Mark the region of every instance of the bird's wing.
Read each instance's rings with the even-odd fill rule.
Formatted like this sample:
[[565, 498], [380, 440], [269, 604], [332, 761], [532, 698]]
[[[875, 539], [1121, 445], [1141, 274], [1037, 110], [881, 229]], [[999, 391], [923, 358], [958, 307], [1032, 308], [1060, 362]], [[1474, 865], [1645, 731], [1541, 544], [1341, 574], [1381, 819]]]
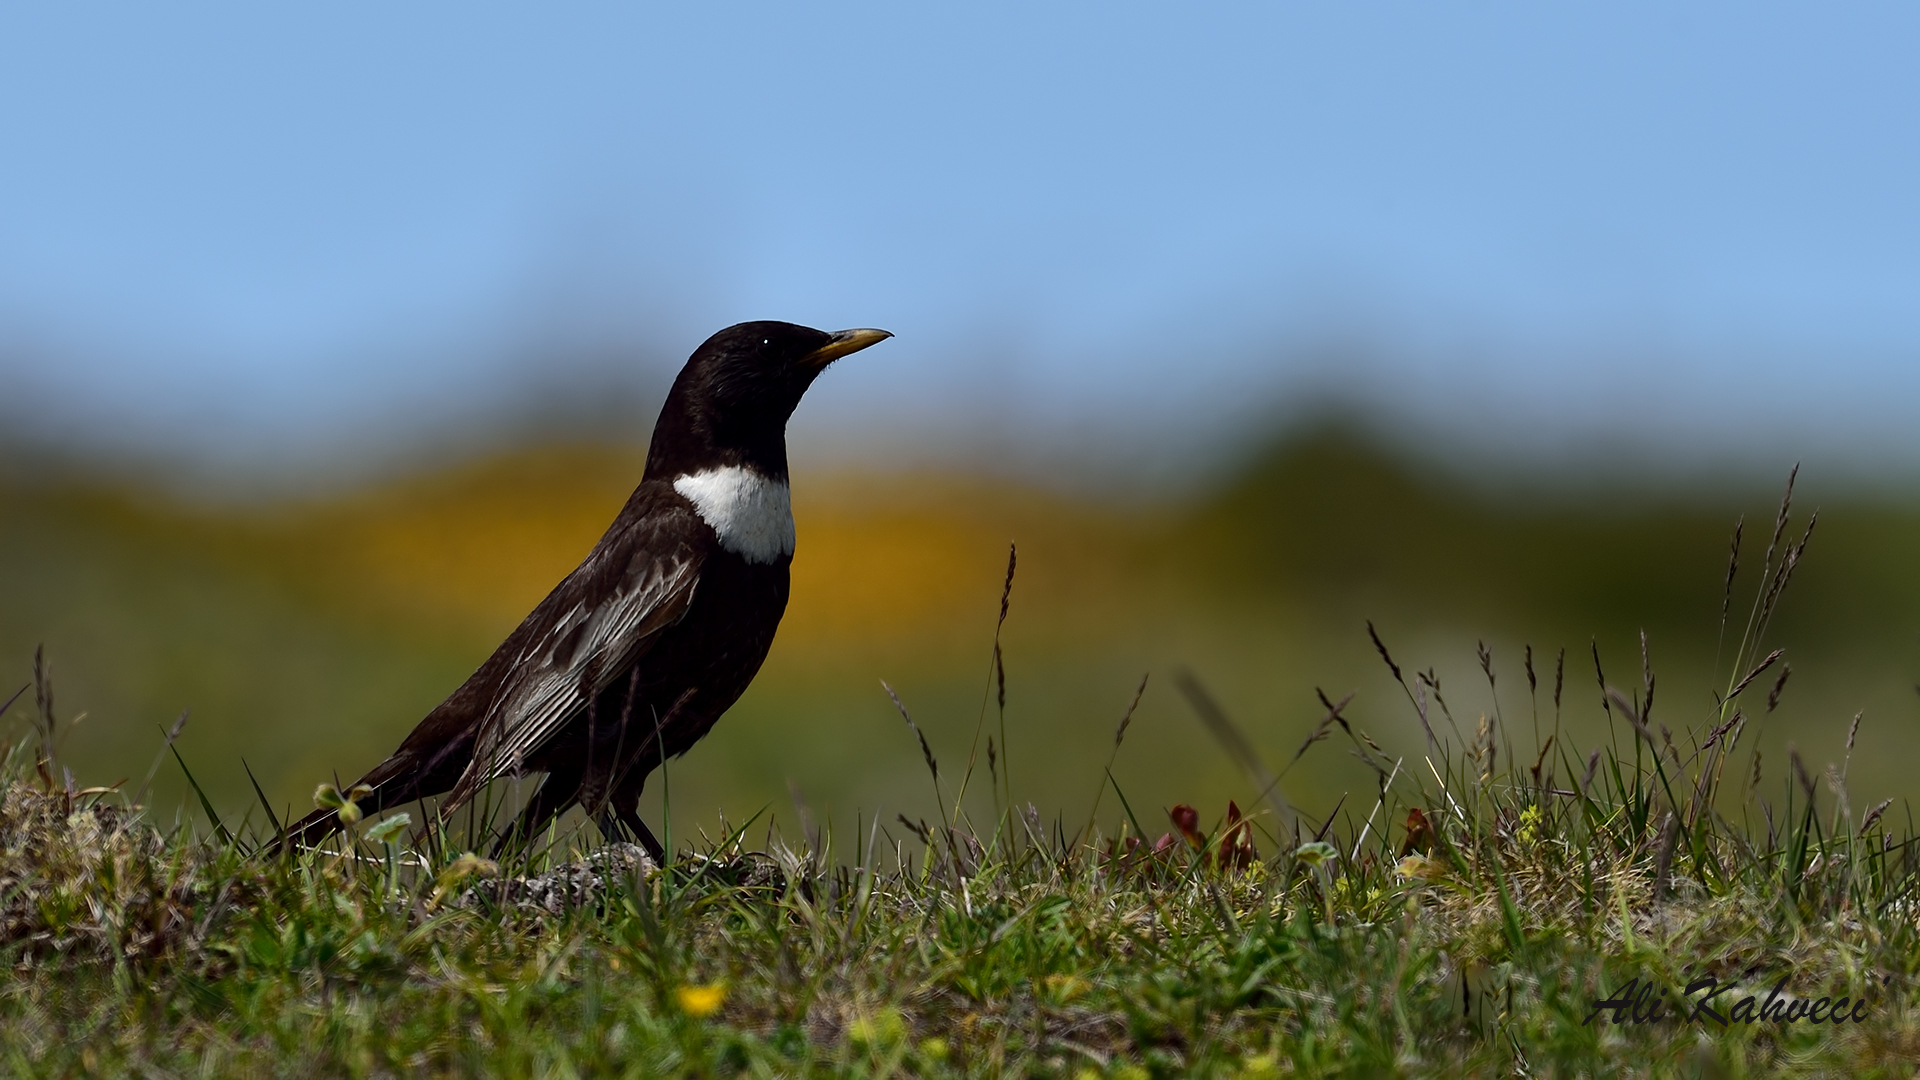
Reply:
[[457, 807], [490, 780], [520, 772], [528, 758], [653, 645], [661, 631], [681, 620], [693, 598], [704, 554], [693, 545], [647, 543], [673, 531], [656, 527], [640, 535], [610, 536], [542, 605], [528, 623], [540, 620], [518, 644], [511, 666], [483, 717], [472, 761], [445, 801], [444, 808]]

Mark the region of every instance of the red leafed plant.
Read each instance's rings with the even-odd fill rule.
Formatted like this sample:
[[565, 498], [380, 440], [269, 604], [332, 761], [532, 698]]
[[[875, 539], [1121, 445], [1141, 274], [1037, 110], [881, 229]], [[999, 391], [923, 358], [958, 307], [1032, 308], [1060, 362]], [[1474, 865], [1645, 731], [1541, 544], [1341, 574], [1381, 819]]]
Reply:
[[1259, 858], [1254, 844], [1250, 820], [1243, 818], [1241, 812], [1234, 801], [1230, 800], [1228, 804], [1225, 829], [1219, 840], [1214, 856], [1217, 866], [1223, 870], [1243, 870], [1252, 866]]
[[1183, 839], [1189, 849], [1202, 853], [1202, 863], [1222, 871], [1247, 869], [1258, 860], [1250, 820], [1243, 816], [1236, 803], [1229, 800], [1225, 828], [1212, 842], [1199, 828], [1200, 818], [1198, 811], [1187, 803], [1176, 804], [1167, 813], [1176, 831], [1163, 834], [1149, 845], [1138, 837], [1127, 837], [1122, 853], [1109, 850], [1109, 861], [1126, 866], [1167, 865], [1174, 851]]

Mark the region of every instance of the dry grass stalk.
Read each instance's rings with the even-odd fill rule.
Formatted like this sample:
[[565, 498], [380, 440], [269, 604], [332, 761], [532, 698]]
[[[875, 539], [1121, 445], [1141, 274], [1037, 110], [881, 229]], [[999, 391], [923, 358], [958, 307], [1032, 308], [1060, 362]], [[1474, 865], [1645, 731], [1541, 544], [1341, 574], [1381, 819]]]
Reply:
[[[1096, 823], [1097, 813], [1120, 748], [1133, 716], [1143, 696], [1151, 673], [1143, 674], [1134, 694], [1116, 728], [1108, 762], [1098, 785], [1086, 825], [1081, 835], [1091, 837]], [[991, 740], [989, 740], [990, 762], [991, 758]]]
[[1282, 777], [1303, 756], [1311, 746], [1327, 737], [1333, 724], [1338, 721], [1346, 728], [1346, 724], [1340, 713], [1355, 696], [1351, 691], [1336, 704], [1329, 701], [1323, 691], [1316, 687], [1316, 693], [1327, 711], [1300, 746], [1293, 757], [1281, 771]]
[[1556, 663], [1554, 692], [1553, 697], [1555, 709], [1557, 714], [1561, 706], [1562, 693], [1564, 685], [1565, 659], [1566, 653], [1565, 648], [1561, 647], [1558, 652]]
[[1886, 810], [1891, 804], [1894, 799], [1888, 798], [1874, 805], [1864, 817], [1858, 831], [1858, 835], [1864, 835], [1875, 824], [1879, 821]]
[[1611, 686], [1607, 686], [1604, 690], [1606, 696], [1618, 712], [1657, 755], [1661, 747], [1643, 721], [1638, 711], [1627, 697]]
[[1612, 715], [1612, 707], [1608, 699], [1608, 687], [1597, 646], [1597, 639], [1590, 639], [1590, 648], [1595, 670], [1597, 683], [1601, 691], [1601, 702], [1609, 717]]
[[56, 779], [58, 772], [56, 754], [54, 699], [48, 664], [44, 657], [44, 646], [37, 646], [34, 653], [32, 675], [37, 711], [40, 750], [35, 767], [47, 788], [52, 790], [60, 786]]
[[1366, 624], [1369, 637], [1377, 653], [1388, 667], [1394, 678], [1415, 708], [1427, 740], [1430, 756], [1439, 754], [1437, 737], [1431, 725], [1424, 691], [1417, 677], [1413, 686], [1408, 684], [1399, 665], [1395, 662], [1371, 620], [1367, 620]]
[[1701, 747], [1702, 752], [1710, 749], [1730, 730], [1743, 719], [1743, 714], [1737, 709], [1731, 718], [1712, 729], [1708, 737]]
[[1722, 638], [1730, 612], [1730, 604], [1732, 588], [1737, 574], [1744, 524], [1744, 514], [1737, 519], [1730, 543], [1728, 566], [1723, 589], [1723, 602], [1720, 620], [1720, 627]]
[[1792, 671], [1791, 664], [1784, 665], [1768, 696], [1766, 713], [1770, 713], [1776, 709]]
[[1734, 687], [1726, 697], [1729, 701], [1736, 697], [1746, 689], [1759, 675], [1763, 673], [1782, 657], [1784, 649], [1776, 649], [1771, 652], [1743, 678]]
[[1677, 814], [1669, 811], [1664, 820], [1653, 876], [1654, 900], [1657, 903], [1664, 899], [1670, 887], [1670, 874], [1673, 858], [1681, 832], [1681, 823]]
[[1406, 684], [1399, 667], [1392, 658], [1387, 648], [1377, 632], [1372, 621], [1368, 620], [1366, 624], [1369, 636], [1378, 653], [1389, 668], [1396, 680], [1401, 683], [1404, 689]]
[[1864, 714], [1864, 710], [1857, 712], [1850, 725], [1845, 743], [1845, 757], [1843, 761], [1842, 772], [1843, 778], [1850, 763], [1851, 754], [1854, 747], [1857, 734]]
[[895, 690], [884, 679], [880, 682], [909, 728], [918, 740], [926, 764], [933, 778], [937, 782], [939, 774], [937, 762], [924, 735], [920, 730]]
[[165, 733], [164, 741], [161, 749], [156, 755], [140, 787], [131, 799], [131, 803], [137, 806], [141, 804], [167, 753], [182, 733], [189, 717], [189, 710], [183, 710]]
[[1543, 792], [1549, 787], [1553, 775], [1549, 772], [1546, 780], [1542, 780], [1542, 769], [1545, 761], [1555, 741], [1555, 736], [1550, 735], [1540, 747], [1535, 763], [1529, 769], [1536, 790]]
[[1790, 582], [1793, 573], [1802, 559], [1807, 545], [1818, 520], [1817, 510], [1809, 519], [1808, 524], [1799, 543], [1789, 547], [1769, 587], [1763, 604], [1759, 625], [1759, 633], [1763, 635], [1774, 613], [1780, 596]]
[[1010, 754], [1005, 725], [1006, 687], [1001, 635], [1010, 610], [1010, 596], [1017, 563], [1017, 544], [1010, 543], [1008, 560], [993, 638], [987, 684], [981, 703], [967, 757], [967, 765], [956, 795], [954, 815], [962, 815], [964, 799], [977, 764], [987, 704], [990, 698], [996, 698], [998, 705], [1000, 763], [998, 776], [994, 777], [993, 746], [989, 736], [989, 757], [990, 779], [999, 781], [993, 797], [997, 805], [1003, 801], [1010, 814], [1013, 807], [1010, 782]]
[[1789, 743], [1789, 759], [1792, 773], [1804, 792], [1807, 799], [1811, 804], [1815, 796], [1815, 784], [1806, 770], [1800, 754], [1795, 746]]

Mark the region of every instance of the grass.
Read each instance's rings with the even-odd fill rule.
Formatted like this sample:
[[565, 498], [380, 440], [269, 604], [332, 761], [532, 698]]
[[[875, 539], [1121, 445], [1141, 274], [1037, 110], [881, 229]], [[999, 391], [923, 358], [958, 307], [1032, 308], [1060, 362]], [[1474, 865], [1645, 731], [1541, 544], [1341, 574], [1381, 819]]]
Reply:
[[[653, 870], [587, 832], [551, 833], [537, 849], [496, 864], [473, 855], [486, 821], [414, 828], [394, 817], [362, 821], [340, 849], [273, 855], [263, 848], [279, 817], [264, 796], [244, 821], [223, 821], [210, 801], [169, 825], [122, 788], [83, 788], [66, 770], [51, 681], [40, 664], [0, 769], [0, 1067], [15, 1075], [398, 1075], [1247, 1076], [1348, 1073], [1560, 1075], [1908, 1075], [1920, 1051], [1914, 833], [1906, 811], [1854, 800], [1847, 781], [1860, 724], [1835, 767], [1763, 759], [1757, 739], [1785, 684], [1771, 626], [1808, 545], [1784, 499], [1757, 574], [1735, 544], [1725, 583], [1721, 691], [1691, 715], [1668, 703], [1646, 652], [1628, 674], [1603, 670], [1598, 649], [1525, 656], [1525, 693], [1480, 649], [1481, 691], [1403, 667], [1381, 634], [1372, 640], [1418, 726], [1413, 745], [1380, 744], [1333, 700], [1277, 774], [1191, 672], [1175, 679], [1257, 795], [1244, 821], [1233, 804], [1161, 808], [1128, 797], [1110, 762], [1124, 752], [1130, 705], [1084, 786], [1121, 812], [1106, 832], [1095, 810], [1044, 817], [1015, 799], [1025, 778], [1045, 770], [1007, 729], [999, 629], [968, 760], [949, 774], [900, 699], [940, 820], [860, 820], [850, 835], [819, 825], [788, 838], [760, 817], [680, 845], [671, 866]], [[1328, 807], [1298, 807], [1282, 794], [1297, 766], [1345, 745], [1372, 780]], [[1577, 699], [1604, 709], [1605, 737], [1584, 747], [1559, 720]], [[1776, 1014], [1845, 995], [1851, 1023], [1781, 1022]], [[963, 794], [984, 767], [994, 811], [976, 817]], [[198, 786], [169, 736], [158, 758]]]

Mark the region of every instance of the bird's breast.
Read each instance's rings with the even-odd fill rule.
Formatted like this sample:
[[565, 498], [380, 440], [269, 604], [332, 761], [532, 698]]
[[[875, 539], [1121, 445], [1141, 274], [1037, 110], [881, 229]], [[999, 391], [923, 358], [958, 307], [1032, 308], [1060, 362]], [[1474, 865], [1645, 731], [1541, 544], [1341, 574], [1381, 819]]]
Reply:
[[783, 556], [770, 563], [754, 563], [729, 552], [718, 552], [704, 563], [696, 592], [686, 614], [643, 659], [640, 680], [650, 706], [665, 715], [688, 689], [699, 691], [685, 712], [685, 743], [670, 739], [669, 753], [679, 753], [710, 726], [745, 690], [769, 652], [789, 596], [788, 562]]
[[672, 482], [675, 490], [692, 504], [697, 514], [713, 530], [722, 548], [751, 564], [769, 564], [793, 554], [796, 545], [789, 488], [785, 481], [772, 479], [749, 467], [725, 466], [681, 475]]

